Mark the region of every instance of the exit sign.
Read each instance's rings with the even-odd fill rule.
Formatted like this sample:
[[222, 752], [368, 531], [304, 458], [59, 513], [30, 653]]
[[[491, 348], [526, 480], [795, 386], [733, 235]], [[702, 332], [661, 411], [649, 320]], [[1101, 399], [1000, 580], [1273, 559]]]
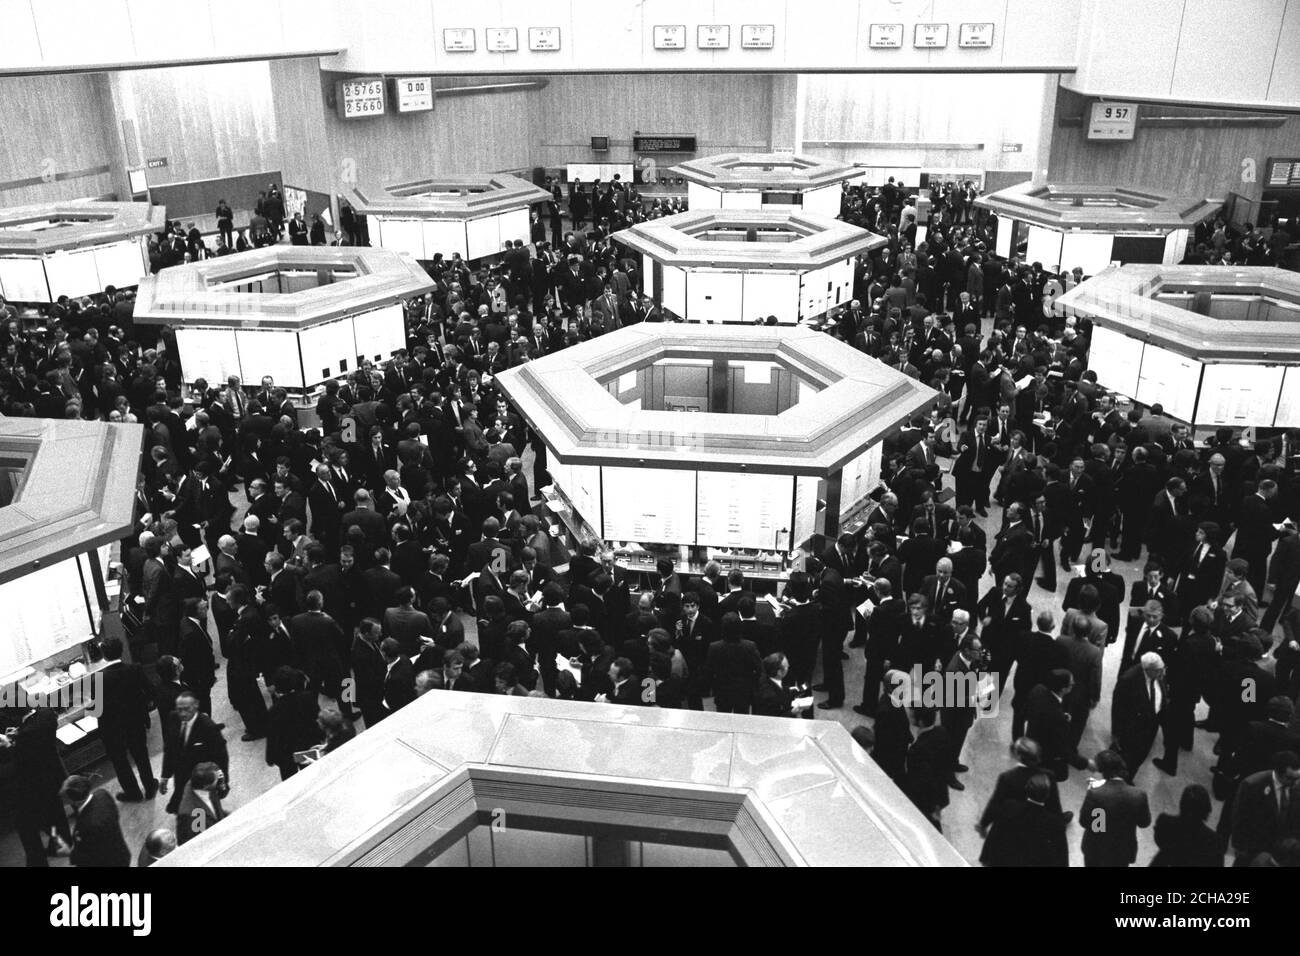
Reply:
[[147, 169], [153, 169], [168, 167], [168, 157], [159, 157], [157, 158], [147, 159], [145, 165]]
[[1023, 143], [1003, 143], [1001, 149], [1002, 153], [1018, 153], [1023, 151]]

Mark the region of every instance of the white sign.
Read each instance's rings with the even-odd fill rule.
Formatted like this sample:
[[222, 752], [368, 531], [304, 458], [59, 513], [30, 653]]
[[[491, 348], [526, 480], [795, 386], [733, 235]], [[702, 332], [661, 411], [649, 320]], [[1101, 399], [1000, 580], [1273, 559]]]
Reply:
[[655, 49], [661, 49], [676, 50], [685, 48], [686, 34], [686, 25], [654, 25], [653, 30], [653, 44]]
[[913, 43], [914, 48], [924, 48], [928, 49], [945, 48], [948, 43], [949, 27], [948, 23], [919, 23], [915, 25]]
[[869, 29], [869, 48], [901, 48], [903, 44], [903, 24], [899, 23], [880, 24], [872, 23]]
[[559, 27], [529, 27], [529, 50], [535, 52], [550, 52], [560, 50], [561, 42], [561, 32]]
[[772, 49], [774, 45], [774, 24], [745, 24], [741, 26], [742, 49]]
[[341, 116], [346, 119], [355, 117], [381, 115], [385, 112], [384, 97], [384, 81], [378, 78], [342, 80], [339, 85], [339, 99], [341, 107]]
[[736, 547], [786, 551], [790, 548], [790, 529], [794, 499], [794, 476], [700, 471], [698, 475], [696, 544], [720, 547]]
[[496, 53], [517, 52], [518, 48], [517, 28], [512, 27], [506, 28], [485, 28], [485, 44], [488, 52]]
[[697, 26], [697, 48], [702, 49], [728, 49], [730, 42], [730, 25], [706, 25], [702, 24]]
[[396, 109], [398, 113], [428, 111], [433, 109], [433, 90], [430, 76], [421, 77], [403, 77], [394, 79], [394, 84]]
[[451, 28], [443, 30], [443, 44], [445, 52], [473, 52], [476, 48], [475, 30], [471, 28]]
[[990, 22], [982, 23], [961, 23], [959, 29], [959, 39], [958, 44], [960, 48], [992, 48], [995, 24]]
[[1134, 139], [1137, 111], [1137, 104], [1129, 102], [1098, 101], [1091, 104], [1087, 137], [1091, 140], [1110, 140], [1121, 141]]

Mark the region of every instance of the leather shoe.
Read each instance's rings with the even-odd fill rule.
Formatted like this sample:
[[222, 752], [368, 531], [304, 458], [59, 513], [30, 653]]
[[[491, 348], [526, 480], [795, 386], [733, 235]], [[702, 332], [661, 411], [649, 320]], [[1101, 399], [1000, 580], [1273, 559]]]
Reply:
[[227, 724], [221, 723], [217, 723], [214, 727], [218, 730], [224, 730]]
[[159, 783], [155, 780], [146, 784], [145, 791], [145, 799], [150, 800], [154, 799], [158, 792], [159, 788]]
[[987, 510], [983, 508], [977, 508], [976, 512], [978, 516], [987, 518], [988, 516]]
[[247, 732], [240, 736], [241, 741], [249, 742], [263, 739], [264, 734], [255, 734]]
[[129, 794], [125, 792], [119, 792], [116, 794], [116, 798], [119, 802], [126, 803], [130, 803], [143, 802], [145, 798], [142, 794]]
[[1050, 584], [1042, 577], [1040, 576], [1035, 578], [1036, 583], [1041, 587], [1047, 590], [1055, 592], [1056, 588], [1055, 584]]
[[840, 660], [849, 660], [850, 656], [848, 653], [841, 651], [840, 656]]
[[1156, 758], [1152, 760], [1153, 765], [1166, 774], [1172, 776], [1177, 776], [1177, 771], [1172, 766], [1162, 758]]
[[947, 782], [947, 786], [951, 789], [959, 791], [965, 791], [965, 786], [953, 776]]
[[832, 710], [841, 709], [843, 706], [843, 702], [835, 702], [828, 700], [822, 702], [817, 705], [817, 708], [823, 710]]
[[873, 713], [863, 705], [859, 704], [852, 708], [855, 713], [865, 717], [872, 717]]
[[815, 692], [824, 692], [828, 689], [824, 683], [820, 683], [813, 685], [811, 689]]
[[849, 643], [848, 648], [858, 648], [865, 647], [866, 643], [865, 639], [855, 639]]
[[955, 768], [956, 772], [960, 773], [964, 773], [969, 771], [969, 767], [959, 762], [957, 763]]

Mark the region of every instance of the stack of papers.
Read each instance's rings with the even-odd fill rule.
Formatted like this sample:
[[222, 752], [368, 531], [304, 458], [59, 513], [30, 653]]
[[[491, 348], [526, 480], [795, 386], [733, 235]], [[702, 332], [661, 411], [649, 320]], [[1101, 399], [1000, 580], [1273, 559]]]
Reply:
[[86, 736], [86, 732], [77, 727], [74, 723], [69, 723], [57, 729], [56, 734], [57, 739], [65, 745], [69, 746], [82, 739]]

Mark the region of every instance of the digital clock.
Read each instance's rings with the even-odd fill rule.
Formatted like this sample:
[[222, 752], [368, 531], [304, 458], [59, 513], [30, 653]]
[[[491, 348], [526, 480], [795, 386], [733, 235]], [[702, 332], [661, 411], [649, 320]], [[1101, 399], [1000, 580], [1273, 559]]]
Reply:
[[428, 111], [433, 110], [433, 90], [431, 77], [426, 76], [418, 77], [401, 77], [393, 79], [393, 92], [392, 99], [397, 113]]

